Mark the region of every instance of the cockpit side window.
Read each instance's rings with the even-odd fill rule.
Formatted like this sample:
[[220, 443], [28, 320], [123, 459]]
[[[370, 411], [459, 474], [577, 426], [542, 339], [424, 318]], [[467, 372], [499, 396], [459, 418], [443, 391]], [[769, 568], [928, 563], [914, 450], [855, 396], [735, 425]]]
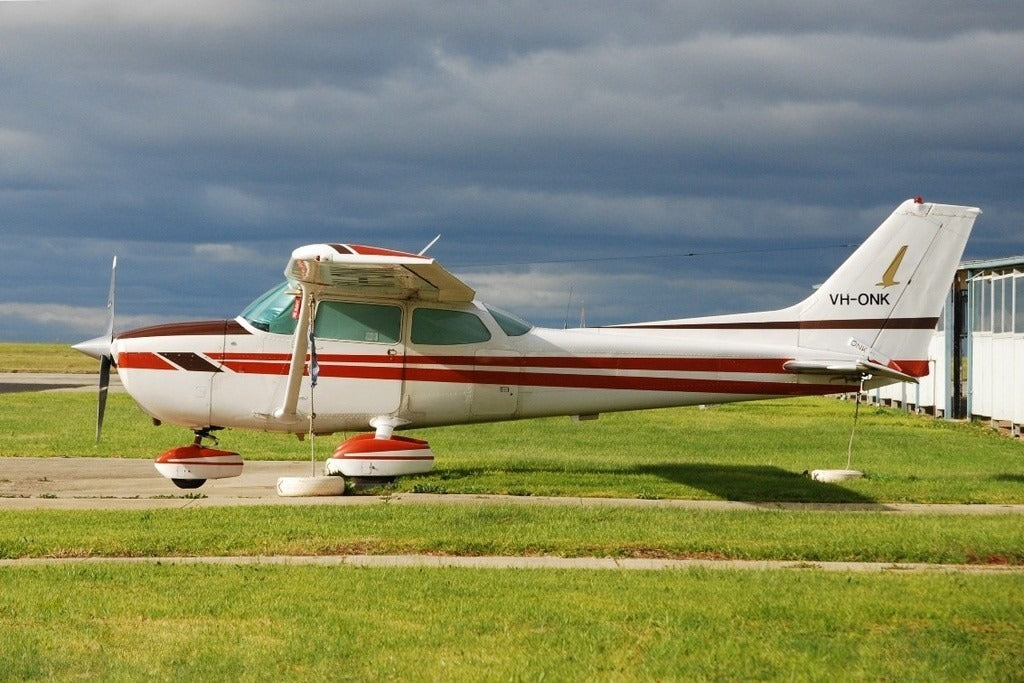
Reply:
[[522, 336], [532, 329], [533, 325], [506, 311], [485, 304], [485, 307], [497, 323], [506, 334], [511, 337]]
[[347, 341], [392, 344], [397, 343], [401, 336], [401, 308], [394, 306], [374, 304], [332, 301], [322, 301], [318, 303], [314, 332], [317, 337]]
[[251, 304], [240, 315], [256, 328], [267, 332], [290, 335], [294, 333], [297, 321], [291, 316], [297, 295], [287, 281], [262, 295]]
[[478, 343], [490, 340], [491, 335], [487, 328], [477, 315], [469, 312], [429, 308], [417, 308], [413, 314], [411, 340], [413, 344], [436, 345], [448, 345]]

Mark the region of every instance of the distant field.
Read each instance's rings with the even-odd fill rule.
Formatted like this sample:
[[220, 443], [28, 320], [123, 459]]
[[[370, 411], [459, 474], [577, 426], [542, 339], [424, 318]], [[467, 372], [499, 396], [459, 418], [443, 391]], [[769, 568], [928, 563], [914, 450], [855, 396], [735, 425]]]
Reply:
[[48, 343], [0, 343], [0, 372], [37, 373], [94, 373], [99, 371], [99, 362], [73, 349], [68, 344]]

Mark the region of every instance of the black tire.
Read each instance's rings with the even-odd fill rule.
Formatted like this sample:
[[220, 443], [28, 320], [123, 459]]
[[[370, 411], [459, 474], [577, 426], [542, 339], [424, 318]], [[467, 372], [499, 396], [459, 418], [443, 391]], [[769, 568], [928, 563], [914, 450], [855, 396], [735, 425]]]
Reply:
[[204, 479], [170, 479], [178, 488], [185, 489], [196, 489], [202, 486], [207, 481]]

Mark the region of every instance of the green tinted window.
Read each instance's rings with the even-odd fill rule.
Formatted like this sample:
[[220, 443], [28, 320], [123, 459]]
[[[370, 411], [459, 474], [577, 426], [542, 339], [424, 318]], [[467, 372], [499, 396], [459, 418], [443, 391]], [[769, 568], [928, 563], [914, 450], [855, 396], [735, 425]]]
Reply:
[[318, 304], [314, 333], [316, 337], [348, 341], [392, 344], [399, 341], [401, 325], [401, 309], [395, 306], [331, 301], [323, 301]]
[[485, 306], [502, 330], [509, 336], [520, 336], [530, 331], [533, 326], [529, 323], [505, 311], [489, 306]]
[[1015, 291], [1015, 317], [1013, 330], [1016, 334], [1024, 333], [1024, 275], [1017, 275], [1014, 277]]
[[479, 317], [471, 313], [441, 309], [419, 308], [414, 311], [411, 338], [413, 344], [445, 345], [478, 343], [488, 341], [491, 335]]
[[242, 312], [241, 316], [258, 329], [277, 334], [293, 334], [296, 326], [297, 321], [291, 316], [297, 295], [286, 281], [262, 295], [251, 304]]
[[986, 277], [976, 279], [971, 283], [972, 313], [973, 322], [972, 330], [976, 332], [992, 332], [991, 314], [992, 280]]

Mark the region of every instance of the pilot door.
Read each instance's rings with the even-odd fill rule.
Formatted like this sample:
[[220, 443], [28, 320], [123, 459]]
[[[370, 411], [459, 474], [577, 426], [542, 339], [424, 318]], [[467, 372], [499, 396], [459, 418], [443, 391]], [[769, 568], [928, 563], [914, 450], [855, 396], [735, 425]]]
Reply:
[[313, 397], [315, 413], [327, 420], [332, 415], [340, 417], [348, 415], [384, 415], [393, 413], [400, 408], [404, 378], [405, 351], [402, 336], [403, 309], [400, 305], [330, 300], [318, 302], [313, 334], [317, 352], [319, 383]]

